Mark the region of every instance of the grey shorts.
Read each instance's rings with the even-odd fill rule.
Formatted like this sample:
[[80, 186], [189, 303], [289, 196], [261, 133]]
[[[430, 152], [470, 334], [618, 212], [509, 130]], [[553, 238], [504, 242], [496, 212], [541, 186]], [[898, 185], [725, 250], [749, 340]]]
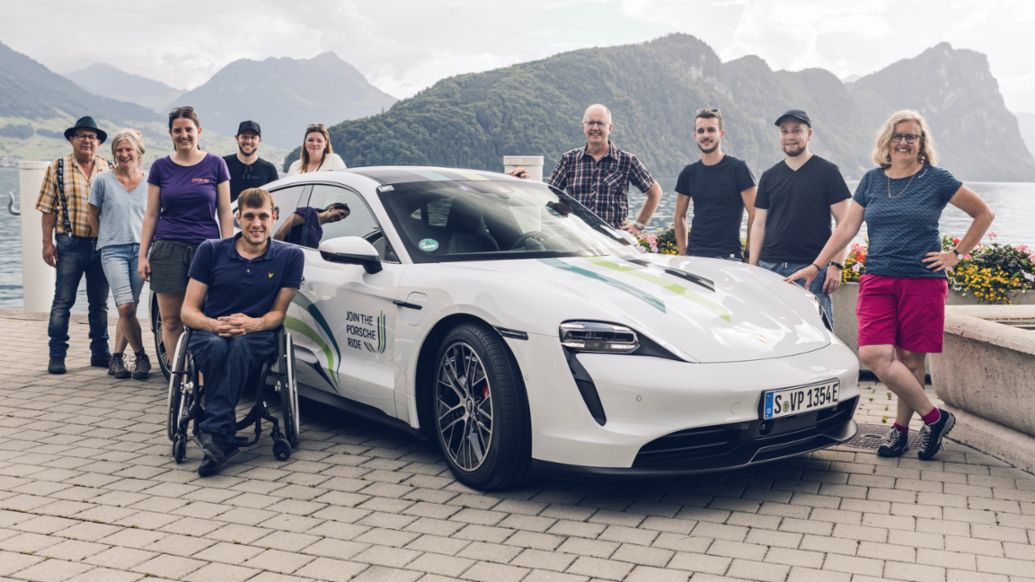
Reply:
[[171, 293], [184, 290], [188, 284], [190, 266], [198, 245], [178, 241], [164, 240], [158, 240], [153, 243], [150, 252], [149, 260], [151, 268], [151, 274], [150, 283], [152, 291], [159, 293]]

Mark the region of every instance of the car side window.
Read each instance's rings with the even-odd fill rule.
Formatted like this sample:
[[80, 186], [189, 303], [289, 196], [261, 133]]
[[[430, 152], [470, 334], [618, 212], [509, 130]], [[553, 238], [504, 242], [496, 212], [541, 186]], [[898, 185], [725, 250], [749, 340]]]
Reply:
[[285, 187], [284, 188], [271, 192], [274, 199], [274, 203], [278, 211], [279, 215], [273, 226], [272, 232], [276, 233], [285, 220], [295, 211], [299, 204], [300, 200], [304, 200], [303, 195], [310, 186], [306, 184]]
[[358, 236], [370, 241], [378, 251], [382, 259], [389, 262], [398, 262], [398, 259], [384, 235], [380, 225], [365, 202], [356, 192], [339, 186], [315, 184], [307, 204], [296, 209], [293, 214], [276, 232], [276, 238], [311, 248], [318, 248], [321, 241], [347, 236]]

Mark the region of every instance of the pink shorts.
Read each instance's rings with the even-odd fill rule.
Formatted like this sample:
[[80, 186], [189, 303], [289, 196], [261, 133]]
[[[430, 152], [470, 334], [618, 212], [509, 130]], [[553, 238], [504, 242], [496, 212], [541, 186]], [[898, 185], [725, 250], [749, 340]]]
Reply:
[[914, 352], [938, 353], [942, 351], [945, 315], [945, 305], [948, 292], [947, 280], [943, 278], [914, 278], [892, 277], [868, 274], [861, 277], [856, 312], [858, 324], [858, 345], [891, 345]]

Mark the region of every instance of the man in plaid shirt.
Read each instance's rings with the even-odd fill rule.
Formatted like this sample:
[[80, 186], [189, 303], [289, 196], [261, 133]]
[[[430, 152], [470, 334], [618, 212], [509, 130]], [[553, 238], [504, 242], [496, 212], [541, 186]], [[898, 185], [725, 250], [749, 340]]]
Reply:
[[92, 178], [110, 169], [107, 161], [97, 155], [97, 147], [106, 140], [106, 133], [98, 128], [93, 118], [86, 115], [63, 133], [73, 148], [71, 154], [50, 164], [47, 169], [36, 206], [42, 214], [43, 260], [56, 270], [55, 292], [48, 325], [50, 361], [47, 368], [50, 374], [62, 374], [66, 372], [65, 361], [69, 339], [68, 332], [70, 311], [75, 302], [79, 284], [85, 274], [88, 308], [91, 366], [109, 368], [107, 301], [109, 286], [101, 266], [100, 253], [96, 250], [97, 236], [88, 222], [88, 201]]
[[[660, 185], [634, 154], [622, 151], [610, 142], [609, 135], [613, 128], [611, 113], [605, 105], [595, 104], [586, 109], [582, 123], [587, 142], [585, 146], [568, 151], [561, 156], [548, 182], [551, 186], [566, 192], [595, 213], [611, 226], [624, 229], [635, 235], [640, 233], [648, 224], [661, 199], [662, 191]], [[646, 194], [646, 199], [635, 222], [626, 223], [629, 212], [628, 203], [628, 191], [630, 182]]]

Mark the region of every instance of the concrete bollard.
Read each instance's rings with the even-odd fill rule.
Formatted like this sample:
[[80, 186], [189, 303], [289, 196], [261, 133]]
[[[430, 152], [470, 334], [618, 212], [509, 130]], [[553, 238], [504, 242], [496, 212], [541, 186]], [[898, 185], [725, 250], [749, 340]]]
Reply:
[[23, 311], [28, 312], [49, 313], [53, 296], [56, 276], [55, 270], [44, 262], [42, 256], [42, 242], [41, 215], [34, 207], [49, 163], [37, 161], [20, 161], [19, 166], [19, 203], [21, 215], [22, 270], [23, 276]]
[[539, 181], [543, 181], [543, 174], [544, 156], [531, 156], [509, 155], [503, 157], [504, 172], [508, 172], [518, 167], [524, 167], [528, 173], [528, 179]]

